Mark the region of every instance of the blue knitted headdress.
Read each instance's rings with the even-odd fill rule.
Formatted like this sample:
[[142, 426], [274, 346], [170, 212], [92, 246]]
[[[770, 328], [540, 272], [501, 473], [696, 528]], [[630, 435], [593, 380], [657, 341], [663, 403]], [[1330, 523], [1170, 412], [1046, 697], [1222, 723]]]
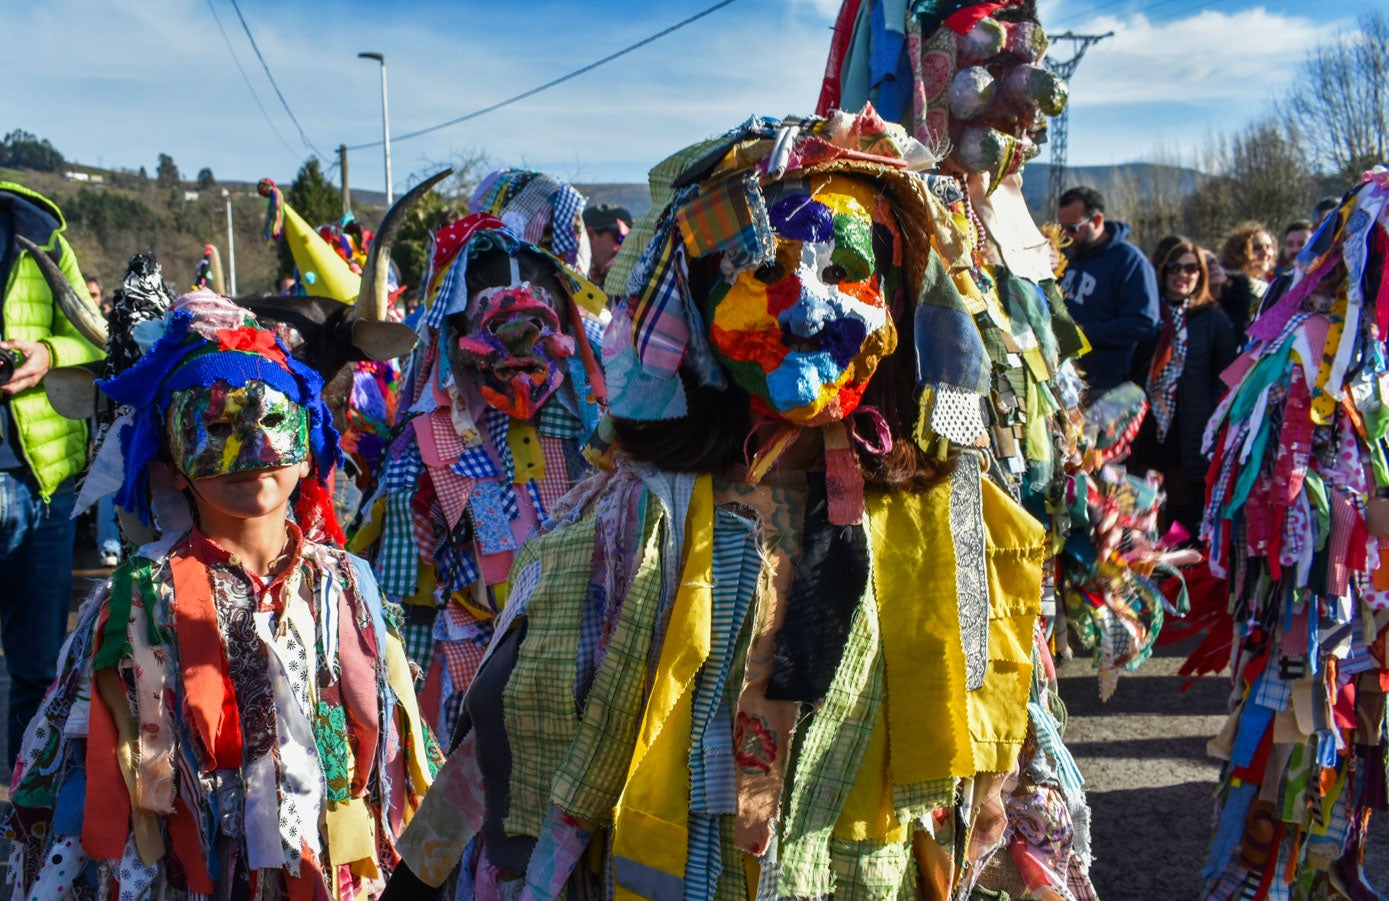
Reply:
[[306, 411], [313, 464], [311, 477], [323, 485], [341, 461], [339, 437], [321, 397], [323, 384], [319, 374], [293, 358], [274, 333], [257, 327], [250, 313], [238, 327], [194, 330], [195, 314], [180, 309], [166, 316], [164, 332], [133, 367], [96, 385], [114, 401], [131, 408], [131, 419], [119, 435], [124, 468], [123, 481], [115, 496], [115, 503], [138, 515], [142, 524], [151, 524], [149, 465], [154, 460], [169, 462], [165, 415], [176, 391], [209, 386], [219, 380], [236, 389], [251, 381], [260, 381], [285, 395]]

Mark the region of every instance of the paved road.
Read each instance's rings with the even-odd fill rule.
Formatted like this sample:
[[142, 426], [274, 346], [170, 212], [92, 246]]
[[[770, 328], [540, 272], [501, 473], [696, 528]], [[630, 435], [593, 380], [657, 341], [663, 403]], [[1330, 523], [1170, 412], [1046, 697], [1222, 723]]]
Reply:
[[[1228, 684], [1226, 677], [1204, 677], [1184, 693], [1180, 690], [1187, 680], [1176, 675], [1187, 648], [1163, 649], [1137, 673], [1123, 676], [1113, 698], [1107, 704], [1099, 702], [1094, 673], [1087, 658], [1065, 662], [1059, 670], [1060, 691], [1072, 714], [1065, 738], [1084, 776], [1092, 812], [1095, 860], [1091, 875], [1102, 901], [1134, 901], [1198, 899], [1202, 884], [1199, 872], [1207, 855], [1213, 809], [1212, 796], [1220, 767], [1205, 754], [1205, 745], [1224, 722]], [[1366, 869], [1372, 883], [1383, 892], [1389, 891], [1389, 816], [1372, 820], [1371, 844], [1366, 853]]]

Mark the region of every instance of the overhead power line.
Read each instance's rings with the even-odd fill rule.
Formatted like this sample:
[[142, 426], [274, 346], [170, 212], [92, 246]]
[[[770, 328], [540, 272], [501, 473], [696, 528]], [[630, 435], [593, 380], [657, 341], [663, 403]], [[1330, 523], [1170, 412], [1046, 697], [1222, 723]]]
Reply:
[[[542, 92], [602, 66], [666, 36], [737, 1], [723, 0], [665, 29], [585, 66], [538, 86], [488, 106], [432, 126], [392, 137], [392, 143], [428, 134], [484, 115]], [[349, 150], [358, 150], [381, 146], [384, 141], [378, 140], [348, 147]]]
[[268, 65], [257, 44], [246, 20], [240, 9], [238, 0], [230, 0], [240, 22], [262, 67], [285, 111], [295, 126], [302, 141], [321, 161], [326, 159], [310, 141], [279, 87]]
[[260, 99], [252, 83], [240, 62], [233, 46], [220, 20], [212, 0], [207, 0], [208, 6], [233, 60], [256, 104], [272, 131], [291, 155], [298, 159], [300, 153], [294, 149], [276, 126]]

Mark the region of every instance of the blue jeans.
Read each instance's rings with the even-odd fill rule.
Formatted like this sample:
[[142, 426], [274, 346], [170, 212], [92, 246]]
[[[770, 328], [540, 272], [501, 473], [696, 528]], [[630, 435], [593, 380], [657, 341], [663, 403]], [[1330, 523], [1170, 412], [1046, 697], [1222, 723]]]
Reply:
[[96, 521], [97, 545], [99, 551], [104, 554], [109, 553], [119, 556], [122, 551], [121, 535], [114, 507], [113, 494], [108, 494], [99, 499], [97, 504]]
[[73, 480], [62, 483], [47, 506], [40, 499], [38, 485], [26, 470], [0, 471], [0, 638], [11, 683], [8, 706], [6, 759], [11, 762], [17, 756], [25, 727], [36, 712], [47, 689], [55, 678], [57, 659], [64, 639], [70, 607], [75, 523], [71, 516], [75, 501]]

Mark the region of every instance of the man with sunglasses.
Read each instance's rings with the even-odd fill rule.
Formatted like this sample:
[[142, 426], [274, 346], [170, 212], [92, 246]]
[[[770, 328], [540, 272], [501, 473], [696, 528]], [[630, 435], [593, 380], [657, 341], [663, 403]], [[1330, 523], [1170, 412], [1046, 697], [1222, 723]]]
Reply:
[[1082, 186], [1069, 189], [1061, 196], [1056, 218], [1071, 242], [1065, 250], [1069, 263], [1060, 285], [1070, 314], [1084, 332], [1093, 350], [1078, 359], [1093, 398], [1128, 379], [1138, 344], [1157, 333], [1159, 322], [1158, 286], [1154, 269], [1138, 247], [1128, 242], [1129, 224], [1105, 218], [1103, 196], [1094, 188]]
[[584, 223], [588, 233], [592, 255], [589, 277], [600, 285], [606, 275], [632, 226], [632, 216], [624, 207], [608, 204], [600, 204], [585, 208], [583, 215]]

